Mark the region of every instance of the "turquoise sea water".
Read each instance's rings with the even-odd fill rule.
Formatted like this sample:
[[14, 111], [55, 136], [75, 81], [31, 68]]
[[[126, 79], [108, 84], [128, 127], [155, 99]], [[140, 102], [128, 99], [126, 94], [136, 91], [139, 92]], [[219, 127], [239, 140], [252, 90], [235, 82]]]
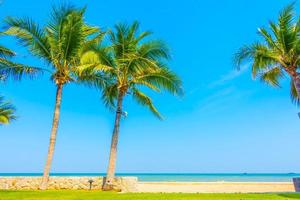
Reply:
[[[175, 181], [200, 182], [212, 182], [216, 181], [237, 182], [288, 182], [292, 181], [292, 178], [296, 177], [300, 177], [300, 173], [289, 173], [285, 174], [263, 173], [258, 174], [250, 173], [241, 173], [243, 174], [235, 173], [212, 173], [210, 174], [192, 173], [136, 173], [120, 173], [116, 176], [133, 176], [138, 177], [139, 181], [155, 182], [170, 181], [168, 182]], [[100, 173], [54, 173], [50, 176], [103, 176], [106, 174]], [[7, 176], [41, 176], [41, 173], [0, 173], [0, 177]]]

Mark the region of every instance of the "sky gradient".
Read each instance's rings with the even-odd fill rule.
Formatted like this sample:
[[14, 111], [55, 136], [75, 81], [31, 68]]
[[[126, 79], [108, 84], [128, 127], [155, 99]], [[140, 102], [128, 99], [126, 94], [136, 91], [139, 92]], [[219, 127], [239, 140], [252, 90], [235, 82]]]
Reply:
[[[184, 1], [156, 0], [142, 2], [138, 0], [84, 1], [71, 1], [78, 6], [87, 5], [86, 20], [90, 25], [97, 25], [104, 29], [111, 28], [116, 22], [131, 22], [137, 19], [141, 24], [141, 30], [150, 30], [154, 32], [154, 37], [165, 40], [173, 52], [170, 67], [183, 79], [185, 94], [183, 99], [161, 94], [150, 94], [166, 120], [160, 122], [146, 109], [132, 102], [130, 98], [126, 99], [124, 110], [128, 111], [128, 117], [122, 121], [117, 166], [117, 172], [197, 172], [201, 173], [228, 172], [300, 172], [299, 148], [300, 144], [300, 121], [297, 115], [298, 109], [291, 103], [289, 95], [289, 80], [283, 81], [281, 89], [275, 89], [252, 79], [250, 73], [250, 65], [245, 63], [239, 72], [234, 69], [232, 61], [233, 54], [241, 46], [258, 40], [257, 27], [266, 26], [269, 20], [275, 20], [280, 10], [290, 2], [285, 0], [268, 1], [254, 0], [250, 1], [239, 0], [206, 1], [188, 0]], [[36, 80], [24, 80], [20, 82], [10, 82], [0, 85], [1, 94], [14, 103], [17, 108], [18, 119], [9, 126], [0, 126], [0, 172], [42, 172], [45, 163], [52, 119], [55, 96], [55, 87], [46, 74]], [[52, 172], [105, 172], [107, 164], [114, 115], [103, 106], [98, 91], [77, 85], [70, 84], [65, 87], [62, 101], [61, 118], [53, 164]], [[51, 6], [59, 1], [42, 2], [35, 0], [4, 0], [0, 6], [0, 20], [7, 16], [29, 16], [42, 24], [46, 22]], [[44, 63], [31, 56], [25, 49], [18, 46], [14, 39], [1, 38], [0, 42], [16, 51], [19, 56], [17, 61], [43, 67]], [[298, 1], [297, 12], [300, 7]]]

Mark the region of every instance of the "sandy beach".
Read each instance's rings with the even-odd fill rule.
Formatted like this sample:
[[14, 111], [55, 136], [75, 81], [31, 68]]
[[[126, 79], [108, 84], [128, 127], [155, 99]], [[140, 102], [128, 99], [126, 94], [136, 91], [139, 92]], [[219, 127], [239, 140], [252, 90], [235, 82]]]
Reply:
[[148, 192], [153, 193], [157, 192], [170, 193], [254, 193], [277, 192], [295, 192], [294, 187], [292, 182], [138, 182], [138, 192]]

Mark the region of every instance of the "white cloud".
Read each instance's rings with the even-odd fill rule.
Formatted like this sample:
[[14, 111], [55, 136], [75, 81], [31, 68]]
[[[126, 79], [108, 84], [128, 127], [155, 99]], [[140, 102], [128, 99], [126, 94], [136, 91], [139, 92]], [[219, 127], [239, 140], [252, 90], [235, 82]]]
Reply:
[[221, 85], [225, 84], [225, 83], [234, 79], [238, 77], [245, 72], [249, 68], [249, 64], [244, 64], [246, 65], [241, 66], [240, 70], [233, 70], [228, 73], [221, 76], [221, 78], [215, 81], [208, 85], [208, 87], [212, 87], [211, 88]]
[[210, 88], [215, 88], [215, 87], [223, 85], [232, 80], [238, 77], [248, 70], [248, 69], [250, 65], [249, 63], [242, 66], [241, 66], [240, 70], [233, 70], [229, 72], [228, 73], [221, 76], [221, 78], [205, 85], [202, 84], [202, 85], [193, 89], [188, 92], [187, 92], [185, 96], [189, 96], [192, 95], [197, 92], [201, 89]]
[[204, 112], [209, 111], [210, 113], [215, 112], [220, 112], [220, 110], [225, 109], [229, 109], [228, 106], [232, 106], [232, 103], [240, 100], [241, 99], [253, 94], [256, 91], [251, 89], [249, 90], [240, 90], [233, 86], [231, 86], [218, 90], [205, 98], [201, 102], [198, 109], [200, 112]]

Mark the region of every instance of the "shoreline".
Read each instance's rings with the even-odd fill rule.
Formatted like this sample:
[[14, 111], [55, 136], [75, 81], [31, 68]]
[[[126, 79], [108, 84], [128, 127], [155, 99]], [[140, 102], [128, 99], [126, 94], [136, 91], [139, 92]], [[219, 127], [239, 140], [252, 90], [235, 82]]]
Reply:
[[295, 192], [293, 182], [225, 182], [220, 182], [138, 182], [137, 190], [141, 193], [161, 193], [159, 192], [166, 193], [258, 193], [281, 192]]
[[[281, 182], [256, 182], [258, 181], [250, 182], [237, 182], [221, 181], [207, 182], [203, 181], [201, 182], [195, 181], [191, 182], [183, 181], [159, 181], [154, 182], [146, 181], [139, 181], [137, 177], [117, 177], [115, 181], [118, 188], [124, 192], [143, 193], [266, 193], [295, 192], [293, 181]], [[96, 190], [101, 190], [103, 183], [103, 177], [67, 177], [51, 176], [49, 179], [49, 189], [60, 190], [70, 189], [81, 190], [87, 190], [91, 189]], [[0, 190], [38, 190], [42, 177], [0, 177]]]

